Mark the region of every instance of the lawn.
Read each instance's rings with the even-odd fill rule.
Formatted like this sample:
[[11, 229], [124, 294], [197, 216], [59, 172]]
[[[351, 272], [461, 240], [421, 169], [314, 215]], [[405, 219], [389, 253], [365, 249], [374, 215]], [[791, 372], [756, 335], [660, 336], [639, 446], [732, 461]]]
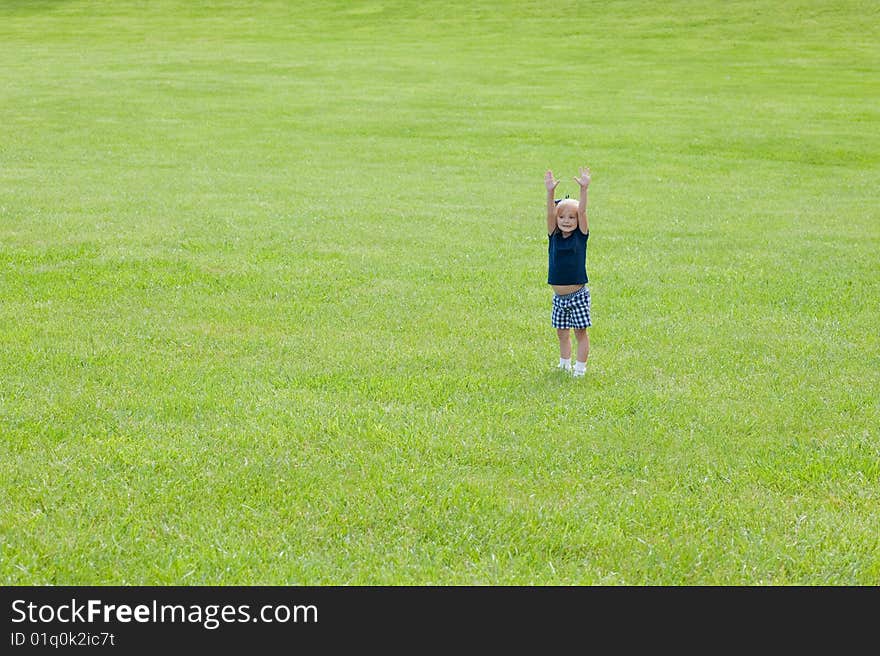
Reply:
[[[8, 585], [880, 585], [880, 240], [880, 6], [854, 1], [507, 2], [18, 2], [5, 0], [0, 10], [0, 581]], [[589, 270], [594, 317], [587, 377], [575, 380], [554, 370], [559, 351], [550, 322], [543, 175], [549, 167], [562, 179], [559, 194], [578, 194], [572, 178], [583, 164], [591, 167]]]

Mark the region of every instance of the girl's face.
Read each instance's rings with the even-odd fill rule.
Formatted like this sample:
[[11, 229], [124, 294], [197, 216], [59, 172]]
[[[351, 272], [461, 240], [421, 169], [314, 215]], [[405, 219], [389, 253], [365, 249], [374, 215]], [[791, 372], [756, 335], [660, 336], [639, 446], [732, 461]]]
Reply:
[[557, 208], [557, 227], [564, 233], [570, 233], [578, 227], [578, 215], [577, 206], [567, 203]]

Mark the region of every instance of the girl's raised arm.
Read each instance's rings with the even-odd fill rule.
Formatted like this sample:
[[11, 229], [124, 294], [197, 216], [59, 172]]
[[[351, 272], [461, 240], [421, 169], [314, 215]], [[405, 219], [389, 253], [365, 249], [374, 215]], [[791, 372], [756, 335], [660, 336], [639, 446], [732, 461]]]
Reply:
[[551, 169], [545, 173], [545, 186], [547, 190], [547, 229], [548, 235], [553, 233], [557, 227], [556, 212], [556, 206], [554, 196], [555, 189], [560, 182], [554, 179]]
[[589, 234], [589, 228], [587, 212], [587, 197], [588, 189], [591, 179], [590, 169], [587, 167], [581, 167], [579, 176], [573, 179], [580, 185], [580, 193], [578, 211], [578, 226], [582, 233]]

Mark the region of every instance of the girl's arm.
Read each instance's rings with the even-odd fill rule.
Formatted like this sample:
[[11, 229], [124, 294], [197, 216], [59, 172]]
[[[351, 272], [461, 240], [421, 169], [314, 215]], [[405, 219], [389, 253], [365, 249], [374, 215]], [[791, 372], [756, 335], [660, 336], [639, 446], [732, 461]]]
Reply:
[[554, 196], [555, 189], [559, 183], [553, 176], [552, 171], [548, 170], [545, 174], [545, 186], [547, 190], [547, 229], [548, 235], [553, 233], [556, 229], [557, 225], [556, 214], [556, 206]]
[[573, 179], [580, 185], [580, 193], [578, 211], [578, 222], [580, 231], [585, 234], [589, 234], [589, 228], [587, 212], [587, 201], [588, 189], [591, 179], [590, 169], [586, 166], [579, 169], [581, 174]]

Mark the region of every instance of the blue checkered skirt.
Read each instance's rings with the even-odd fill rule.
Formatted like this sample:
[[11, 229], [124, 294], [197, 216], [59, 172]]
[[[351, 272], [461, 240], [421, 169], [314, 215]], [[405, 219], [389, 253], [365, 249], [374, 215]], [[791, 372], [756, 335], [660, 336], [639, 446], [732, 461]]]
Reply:
[[576, 291], [565, 295], [554, 294], [552, 307], [551, 322], [554, 328], [564, 329], [575, 328], [579, 329], [591, 327], [590, 308], [590, 293], [588, 288], [585, 286]]

